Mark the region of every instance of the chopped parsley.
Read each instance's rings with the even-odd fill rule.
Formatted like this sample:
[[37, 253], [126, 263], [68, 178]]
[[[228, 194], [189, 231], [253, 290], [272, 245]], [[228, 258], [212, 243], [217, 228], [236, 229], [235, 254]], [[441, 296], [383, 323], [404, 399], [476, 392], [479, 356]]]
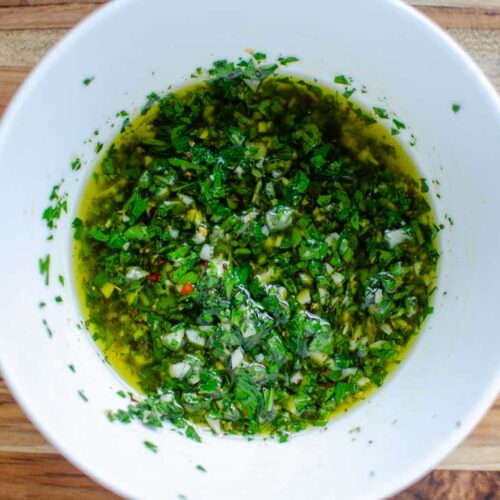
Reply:
[[287, 57], [279, 57], [278, 60], [281, 65], [285, 66], [291, 63], [296, 62], [299, 60], [298, 58], [291, 56]]
[[[266, 60], [267, 57], [265, 53], [259, 52], [253, 52], [255, 53], [251, 54], [253, 58], [257, 61], [262, 61]], [[282, 58], [281, 59], [280, 57], [280, 63]]]
[[85, 78], [82, 83], [86, 86], [88, 86], [94, 81], [95, 77], [93, 76], [91, 77]]
[[146, 440], [142, 442], [143, 443], [145, 447], [154, 453], [157, 453], [158, 451], [158, 446], [150, 441]]
[[342, 95], [347, 99], [348, 99], [353, 95], [356, 90], [355, 88], [350, 88], [350, 87], [345, 89]]
[[45, 285], [49, 286], [50, 274], [50, 254], [47, 254], [46, 257], [42, 258], [39, 259], [39, 270], [44, 280]]
[[78, 390], [78, 394], [81, 399], [85, 402], [88, 402], [88, 398], [84, 392], [83, 390]]
[[56, 221], [60, 218], [63, 213], [67, 213], [68, 209], [67, 204], [67, 193], [60, 193], [61, 186], [63, 181], [58, 184], [54, 185], [49, 196], [50, 205], [45, 209], [42, 215], [42, 219], [45, 220], [47, 226], [50, 230], [54, 230], [57, 226]]
[[200, 443], [202, 442], [201, 438], [196, 430], [193, 426], [189, 425], [186, 428], [185, 434], [188, 438]]
[[460, 111], [461, 107], [461, 105], [455, 103], [453, 104], [452, 105], [452, 110], [454, 113], [458, 113]]
[[42, 322], [49, 337], [50, 338], [52, 338], [53, 334], [53, 332], [51, 328], [50, 328], [46, 319], [43, 319]]
[[[81, 291], [93, 337], [117, 366], [142, 395], [122, 409], [107, 412], [109, 420], [127, 423], [136, 420], [155, 428], [171, 421], [175, 430], [198, 442], [202, 440], [193, 424], [208, 426], [215, 434], [270, 434], [285, 442], [291, 433], [312, 425], [324, 427], [332, 415], [347, 408], [383, 382], [430, 311], [438, 254], [433, 242], [438, 230], [425, 195], [426, 183], [406, 174], [396, 145], [374, 117], [343, 96], [306, 81], [274, 74], [278, 65], [266, 63], [264, 54], [255, 53], [247, 60], [214, 62], [205, 82], [149, 99], [143, 114], [129, 125], [106, 151], [89, 186], [81, 214], [72, 222], [77, 248], [77, 272], [85, 273]], [[386, 109], [374, 107], [375, 117], [389, 119]], [[349, 86], [352, 80], [339, 74], [334, 82]], [[405, 129], [404, 123], [392, 119], [393, 130]]]
[[372, 109], [377, 116], [382, 119], [388, 119], [389, 117], [387, 110], [383, 109], [385, 108], [375, 107], [375, 105]]
[[405, 129], [406, 129], [406, 124], [396, 119], [393, 119], [392, 121], [395, 126], [398, 130]]
[[71, 162], [71, 166], [72, 170], [77, 171], [81, 169], [81, 161], [78, 157]]
[[350, 85], [352, 82], [352, 78], [347, 77], [344, 75], [339, 75], [334, 78], [334, 82], [341, 85]]

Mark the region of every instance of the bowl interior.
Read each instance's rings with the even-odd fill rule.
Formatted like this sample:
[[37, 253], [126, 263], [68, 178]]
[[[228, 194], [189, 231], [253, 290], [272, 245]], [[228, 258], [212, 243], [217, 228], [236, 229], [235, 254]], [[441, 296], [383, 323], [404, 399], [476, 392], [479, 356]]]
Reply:
[[[0, 204], [2, 214], [0, 252], [6, 270], [1, 289], [0, 352], [3, 374], [14, 394], [34, 423], [70, 460], [105, 485], [128, 497], [208, 498], [274, 498], [280, 494], [292, 498], [349, 498], [385, 496], [403, 487], [433, 466], [475, 425], [498, 390], [500, 349], [495, 309], [499, 304], [498, 280], [500, 267], [496, 254], [500, 241], [495, 221], [500, 205], [495, 186], [498, 182], [500, 108], [497, 95], [470, 60], [438, 29], [398, 2], [388, 0], [337, 2], [254, 2], [244, 8], [228, 0], [176, 2], [124, 0], [106, 6], [66, 37], [29, 78], [5, 115], [0, 130], [0, 183], [4, 188]], [[71, 225], [84, 186], [96, 161], [95, 142], [109, 143], [121, 127], [120, 109], [138, 113], [148, 93], [164, 91], [169, 85], [181, 85], [197, 66], [208, 67], [215, 59], [238, 59], [248, 47], [265, 52], [270, 60], [291, 54], [301, 60], [287, 71], [313, 78], [333, 87], [333, 77], [342, 74], [352, 77], [357, 90], [353, 98], [364, 105], [384, 107], [410, 127], [400, 137], [429, 183], [438, 221], [445, 225], [440, 237], [442, 256], [434, 310], [403, 366], [370, 399], [328, 425], [328, 429], [315, 429], [294, 437], [287, 444], [203, 435], [203, 444], [191, 442], [168, 427], [155, 432], [136, 425], [110, 424], [103, 411], [126, 405], [116, 392], [125, 385], [102, 359], [86, 332], [76, 326], [82, 319], [72, 282]], [[68, 213], [62, 217], [52, 242], [41, 219], [51, 188], [64, 179], [60, 191], [67, 193]], [[51, 254], [50, 284], [45, 287], [38, 271], [38, 260]], [[160, 446], [155, 456], [142, 445], [146, 438]], [[73, 172], [69, 163], [79, 156], [83, 168]], [[67, 278], [64, 287], [56, 280], [59, 273]], [[195, 469], [201, 463], [208, 471], [207, 475]], [[63, 304], [53, 302], [56, 295], [63, 295]], [[43, 319], [54, 334], [49, 339]], [[454, 103], [460, 104], [459, 113], [451, 111]], [[88, 403], [77, 394], [83, 389]], [[94, 76], [90, 86], [81, 82]]]

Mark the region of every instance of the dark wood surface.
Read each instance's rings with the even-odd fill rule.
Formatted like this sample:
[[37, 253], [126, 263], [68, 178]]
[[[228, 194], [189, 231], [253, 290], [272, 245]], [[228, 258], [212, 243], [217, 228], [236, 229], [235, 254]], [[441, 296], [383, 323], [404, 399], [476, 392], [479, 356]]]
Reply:
[[[0, 499], [48, 498], [53, 499], [111, 499], [116, 497], [88, 478], [70, 464], [40, 435], [23, 414], [0, 379]], [[104, 2], [100, 0], [0, 0], [0, 117], [17, 88], [34, 65], [53, 44], [69, 29]], [[442, 499], [447, 500], [473, 500], [500, 499], [500, 398], [476, 430], [440, 466], [414, 485], [392, 498], [400, 500]], [[500, 0], [414, 0], [410, 2], [444, 28], [473, 56], [496, 86], [500, 90]]]

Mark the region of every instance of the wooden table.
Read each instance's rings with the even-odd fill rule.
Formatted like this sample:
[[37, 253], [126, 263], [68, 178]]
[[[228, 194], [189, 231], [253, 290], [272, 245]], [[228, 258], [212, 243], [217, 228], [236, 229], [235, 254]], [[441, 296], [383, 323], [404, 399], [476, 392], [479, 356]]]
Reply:
[[[90, 499], [111, 498], [115, 497], [79, 472], [54, 450], [34, 428], [21, 411], [0, 379], [0, 498], [61, 498]], [[17, 88], [31, 69], [51, 46], [70, 28], [100, 5], [103, 0], [0, 0], [0, 116]], [[462, 445], [448, 456], [438, 468], [412, 487], [395, 497], [399, 499], [500, 499], [500, 397], [481, 423]], [[412, 4], [443, 27], [471, 54], [500, 91], [500, 0], [411, 0]]]

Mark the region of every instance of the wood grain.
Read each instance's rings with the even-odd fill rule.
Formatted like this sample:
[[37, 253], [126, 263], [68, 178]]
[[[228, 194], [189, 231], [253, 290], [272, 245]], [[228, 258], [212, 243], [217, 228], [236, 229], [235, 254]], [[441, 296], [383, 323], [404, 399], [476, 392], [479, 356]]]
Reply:
[[447, 31], [472, 57], [478, 64], [491, 81], [499, 93], [500, 91], [500, 30], [486, 30], [464, 29], [451, 29]]
[[68, 29], [73, 26], [102, 4], [103, 3], [63, 3], [65, 4], [42, 5], [33, 5], [18, 7], [2, 7], [0, 10], [0, 30], [48, 29]]
[[0, 453], [10, 453], [28, 452], [31, 454], [46, 453], [44, 454], [58, 454], [55, 450], [33, 426], [16, 403], [2, 380], [0, 380]]
[[[0, 498], [12, 499], [43, 498], [112, 499], [116, 497], [86, 477], [65, 460], [35, 429], [22, 412], [0, 379]], [[0, 118], [14, 93], [31, 69], [54, 43], [69, 29], [102, 4], [105, 0], [0, 0]], [[392, 500], [415, 500], [419, 499], [458, 500], [500, 499], [500, 397], [475, 431], [434, 471], [406, 491], [395, 496]], [[479, 64], [496, 87], [500, 90], [500, 0], [413, 0], [409, 2], [444, 28], [464, 47]]]
[[50, 48], [65, 34], [67, 30], [21, 30], [19, 31], [0, 31], [0, 67], [33, 67]]
[[434, 471], [403, 492], [391, 498], [390, 500], [493, 500], [500, 498], [500, 472]]
[[[0, 490], [2, 498], [14, 500], [48, 498], [55, 500], [73, 498], [80, 500], [111, 500], [119, 498], [103, 488], [81, 473], [61, 456], [46, 454], [31, 456], [25, 453], [0, 453]], [[438, 471], [433, 471], [408, 489], [390, 498], [392, 500], [494, 500], [500, 498], [500, 472]]]
[[[461, 7], [488, 8], [499, 7], [499, 0], [411, 0], [406, 2], [414, 6], [452, 7]], [[71, 4], [80, 3], [78, 4], [101, 3], [105, 3], [106, 0], [0, 0], [0, 7], [15, 6], [19, 7], [24, 6], [50, 5]]]
[[496, 8], [487, 9], [471, 8], [442, 7], [424, 6], [419, 6], [417, 9], [445, 29], [455, 28], [466, 28], [500, 30], [500, 5]]
[[[0, 2], [0, 30], [7, 30], [14, 31], [30, 29], [69, 29], [105, 2], [100, 1], [88, 2], [61, 2], [49, 4], [31, 4], [20, 6], [3, 6]], [[420, 2], [414, 6], [444, 28], [500, 29], [500, 1], [494, 0], [491, 7], [485, 8], [476, 7], [472, 1], [472, 6], [455, 7], [457, 6], [439, 7], [430, 2], [424, 4]]]
[[0, 495], [2, 499], [62, 499], [75, 498], [79, 500], [104, 499], [111, 499], [118, 498], [84, 475], [62, 457], [56, 454], [32, 454], [16, 452], [0, 452]]
[[22, 69], [18, 68], [0, 68], [0, 118], [2, 115], [5, 108], [17, 89], [28, 73], [30, 69], [26, 68]]
[[451, 453], [437, 468], [443, 469], [469, 470], [500, 471], [500, 396], [481, 422], [462, 444]]
[[499, 7], [500, 5], [499, 0], [411, 0], [407, 2], [414, 6], [424, 6], [447, 7], [461, 7], [488, 8]]
[[0, 0], [0, 7], [21, 7], [26, 6], [49, 5], [72, 4], [78, 3], [82, 4], [93, 3], [91, 4], [100, 3], [105, 3], [106, 0], [42, 0]]

